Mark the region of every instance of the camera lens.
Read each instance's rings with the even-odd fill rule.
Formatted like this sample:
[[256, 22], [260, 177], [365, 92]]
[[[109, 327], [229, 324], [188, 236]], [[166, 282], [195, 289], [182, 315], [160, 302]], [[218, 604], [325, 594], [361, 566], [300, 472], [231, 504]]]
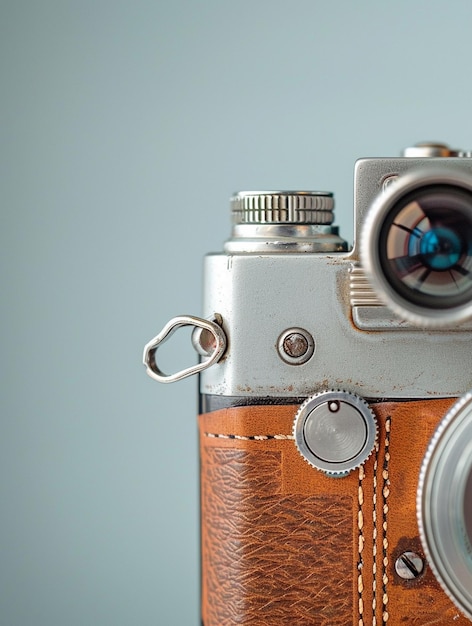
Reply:
[[393, 208], [380, 234], [379, 249], [381, 265], [387, 279], [395, 290], [407, 300], [419, 305], [439, 309], [447, 309], [468, 302], [472, 299], [472, 194], [452, 187], [440, 186], [432, 186], [409, 193]]
[[472, 393], [469, 393], [457, 402], [440, 423], [427, 450], [420, 475], [417, 502], [418, 520], [422, 542], [429, 562], [434, 573], [446, 592], [460, 609], [471, 619], [472, 615]]
[[390, 306], [406, 319], [421, 325], [444, 325], [464, 320], [472, 315], [472, 180], [461, 175], [427, 174], [416, 173], [401, 177], [377, 201], [367, 218], [364, 233], [362, 252], [365, 256], [365, 263], [374, 283]]
[[472, 472], [471, 472], [466, 483], [464, 495], [464, 514], [465, 530], [468, 540], [470, 547], [470, 553], [472, 559]]

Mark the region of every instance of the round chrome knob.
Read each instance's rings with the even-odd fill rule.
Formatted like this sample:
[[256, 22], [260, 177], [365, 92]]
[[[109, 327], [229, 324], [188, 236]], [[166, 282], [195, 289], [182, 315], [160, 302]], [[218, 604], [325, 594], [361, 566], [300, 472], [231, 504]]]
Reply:
[[224, 250], [229, 254], [250, 253], [320, 253], [341, 252], [349, 250], [347, 242], [340, 237], [338, 227], [333, 225], [334, 215], [334, 198], [332, 192], [318, 191], [240, 191], [231, 198], [232, 231], [230, 239], [225, 242]]
[[301, 405], [294, 422], [294, 438], [299, 451], [306, 461], [314, 467], [331, 475], [344, 475], [361, 465], [371, 454], [377, 438], [377, 427], [376, 418], [366, 402], [355, 394], [344, 391], [327, 391], [315, 395], [309, 398]]
[[446, 144], [438, 142], [421, 142], [403, 149], [403, 157], [416, 158], [447, 157], [457, 156], [458, 151], [452, 149]]

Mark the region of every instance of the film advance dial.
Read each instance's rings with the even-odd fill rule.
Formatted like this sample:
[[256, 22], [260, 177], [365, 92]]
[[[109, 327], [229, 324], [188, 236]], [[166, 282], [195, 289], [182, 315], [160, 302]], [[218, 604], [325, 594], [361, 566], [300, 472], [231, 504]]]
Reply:
[[358, 396], [350, 392], [333, 390], [317, 394], [307, 399], [300, 407], [294, 422], [293, 433], [299, 452], [310, 465], [330, 475], [337, 476], [345, 475], [362, 464], [371, 455], [377, 438], [377, 425], [375, 416], [366, 402]]

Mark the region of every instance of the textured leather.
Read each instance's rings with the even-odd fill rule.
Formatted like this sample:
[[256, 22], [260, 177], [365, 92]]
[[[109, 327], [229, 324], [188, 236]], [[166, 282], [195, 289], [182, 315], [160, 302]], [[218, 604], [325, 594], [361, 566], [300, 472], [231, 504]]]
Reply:
[[204, 626], [229, 626], [238, 625], [277, 626], [281, 625], [360, 626], [441, 625], [470, 626], [471, 622], [457, 610], [437, 583], [428, 566], [415, 581], [404, 581], [395, 572], [395, 560], [408, 549], [424, 557], [418, 536], [416, 517], [416, 493], [419, 470], [428, 443], [436, 426], [451, 404], [452, 400], [426, 400], [414, 402], [382, 403], [371, 405], [380, 423], [377, 449], [360, 469], [343, 478], [331, 478], [312, 468], [300, 455], [292, 438], [292, 425], [298, 406], [258, 406], [224, 409], [200, 416], [202, 537], [202, 615]]

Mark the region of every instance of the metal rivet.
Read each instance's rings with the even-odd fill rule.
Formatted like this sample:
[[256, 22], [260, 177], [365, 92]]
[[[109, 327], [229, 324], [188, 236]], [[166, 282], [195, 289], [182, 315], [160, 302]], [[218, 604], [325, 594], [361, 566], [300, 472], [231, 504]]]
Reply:
[[403, 553], [396, 561], [395, 565], [395, 569], [398, 575], [403, 579], [408, 580], [412, 580], [418, 577], [422, 573], [424, 566], [423, 559], [416, 553], [408, 551]]
[[313, 338], [306, 330], [299, 328], [291, 328], [284, 331], [278, 338], [277, 347], [280, 357], [287, 363], [294, 365], [298, 365], [304, 363], [310, 359], [313, 354], [315, 346]]

